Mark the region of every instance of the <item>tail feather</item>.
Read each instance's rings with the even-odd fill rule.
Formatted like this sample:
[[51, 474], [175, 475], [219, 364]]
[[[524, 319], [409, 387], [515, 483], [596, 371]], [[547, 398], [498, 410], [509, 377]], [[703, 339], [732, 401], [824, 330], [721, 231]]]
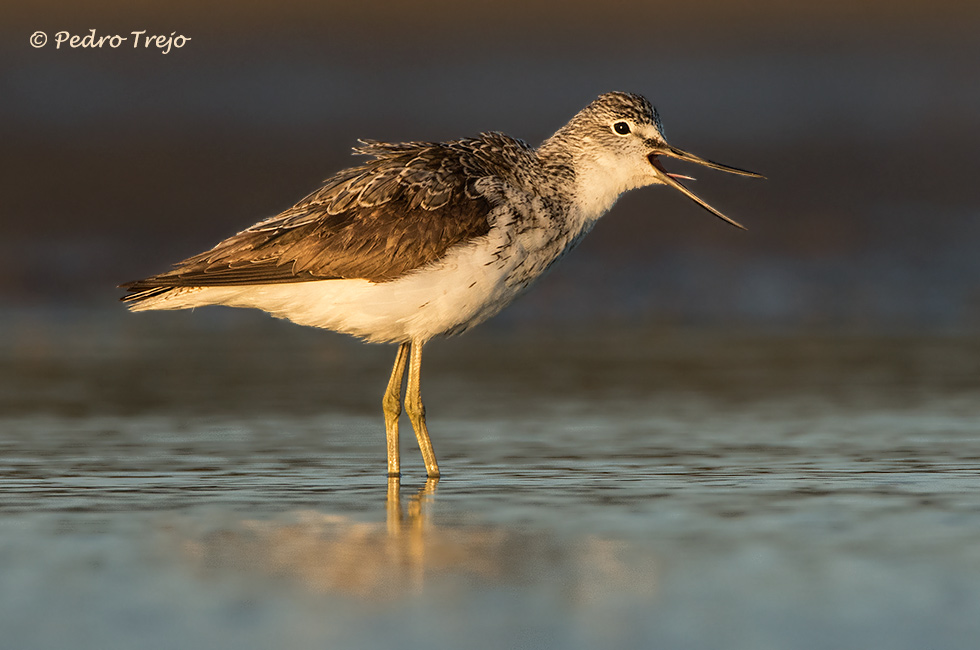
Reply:
[[159, 286], [150, 287], [141, 286], [141, 282], [137, 281], [119, 285], [119, 287], [125, 289], [128, 293], [119, 299], [124, 302], [135, 303], [172, 291], [173, 287]]
[[129, 293], [120, 298], [131, 311], [183, 309], [209, 304], [207, 301], [201, 301], [202, 295], [206, 295], [207, 287], [161, 286], [157, 283], [150, 284], [143, 280], [120, 285], [120, 288], [126, 289]]

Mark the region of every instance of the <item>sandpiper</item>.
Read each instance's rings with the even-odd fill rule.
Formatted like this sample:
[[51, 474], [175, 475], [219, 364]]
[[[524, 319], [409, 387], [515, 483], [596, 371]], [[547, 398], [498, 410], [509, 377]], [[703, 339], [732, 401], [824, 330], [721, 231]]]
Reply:
[[383, 401], [389, 477], [401, 475], [398, 426], [404, 372], [409, 368], [404, 406], [415, 432], [429, 478], [440, 474], [427, 429], [419, 385], [423, 344], [435, 336], [459, 334], [497, 313], [575, 246], [626, 190], [657, 184], [672, 186], [727, 223], [743, 228], [702, 200], [677, 180], [691, 178], [665, 171], [660, 158], [670, 157], [745, 176], [761, 175], [715, 163], [678, 149], [666, 143], [658, 113], [643, 96], [614, 91], [600, 96], [536, 149], [497, 131], [448, 142], [387, 143], [361, 140], [354, 152], [374, 159], [338, 173], [290, 209], [258, 223], [158, 275], [121, 285], [131, 293], [122, 298], [133, 311], [192, 308], [207, 305], [258, 308], [295, 323], [343, 332], [371, 342], [400, 343]]

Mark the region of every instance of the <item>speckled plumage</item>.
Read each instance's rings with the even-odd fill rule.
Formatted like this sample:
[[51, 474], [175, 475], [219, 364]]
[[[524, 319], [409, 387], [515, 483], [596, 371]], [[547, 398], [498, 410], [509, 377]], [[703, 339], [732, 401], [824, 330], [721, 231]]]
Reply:
[[[728, 222], [738, 225], [700, 200], [663, 168], [658, 158], [665, 155], [748, 176], [754, 174], [712, 163], [672, 147], [665, 142], [659, 117], [645, 97], [627, 93], [604, 93], [537, 148], [496, 132], [444, 143], [412, 142], [399, 144], [364, 141], [354, 151], [374, 159], [333, 175], [323, 186], [281, 214], [258, 223], [160, 274], [123, 285], [131, 294], [123, 298], [134, 311], [218, 305], [258, 308], [298, 323], [340, 331], [375, 342], [400, 342], [401, 373], [408, 344], [412, 346], [412, 369], [417, 373], [416, 351], [432, 336], [460, 333], [498, 312], [570, 250], [625, 191], [652, 184], [669, 184]], [[397, 443], [397, 422], [389, 419], [389, 473], [397, 473], [397, 452], [392, 466], [392, 425]], [[412, 417], [423, 449], [424, 416]], [[430, 475], [437, 471], [430, 446], [426, 462]], [[395, 389], [395, 372], [386, 397], [386, 415]]]

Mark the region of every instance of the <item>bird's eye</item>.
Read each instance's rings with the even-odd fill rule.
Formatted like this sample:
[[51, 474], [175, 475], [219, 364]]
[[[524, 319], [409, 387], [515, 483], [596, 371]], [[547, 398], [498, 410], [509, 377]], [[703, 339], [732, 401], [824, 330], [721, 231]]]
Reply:
[[630, 125], [626, 122], [621, 121], [614, 123], [613, 127], [616, 133], [622, 135], [626, 135], [630, 133]]

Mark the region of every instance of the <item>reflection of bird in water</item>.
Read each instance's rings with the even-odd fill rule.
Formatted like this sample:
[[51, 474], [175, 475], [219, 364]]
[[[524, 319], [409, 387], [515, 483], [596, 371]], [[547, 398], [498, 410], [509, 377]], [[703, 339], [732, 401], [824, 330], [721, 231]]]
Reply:
[[590, 535], [570, 545], [545, 532], [484, 525], [434, 525], [426, 512], [435, 496], [436, 480], [430, 479], [402, 508], [399, 478], [390, 478], [388, 485], [385, 522], [360, 521], [353, 518], [307, 511], [290, 516], [288, 521], [251, 519], [233, 522], [204, 534], [189, 532], [182, 526], [170, 527], [183, 557], [210, 580], [225, 573], [268, 579], [283, 579], [316, 593], [337, 593], [371, 599], [386, 599], [422, 593], [428, 584], [439, 590], [462, 579], [467, 584], [541, 584], [558, 588], [558, 593], [578, 604], [615, 594], [652, 595], [656, 589], [657, 568], [655, 558], [622, 542]]
[[385, 522], [359, 521], [349, 517], [301, 511], [292, 522], [249, 520], [183, 543], [184, 551], [201, 567], [210, 570], [221, 568], [299, 580], [307, 588], [316, 592], [341, 592], [369, 598], [386, 598], [419, 591], [427, 573], [449, 568], [490, 579], [504, 567], [495, 566], [492, 559], [505, 540], [484, 529], [432, 531], [426, 520], [425, 505], [434, 493], [437, 479], [429, 479], [403, 510], [400, 495], [400, 479], [389, 478]]
[[259, 308], [296, 323], [335, 330], [373, 341], [400, 344], [383, 403], [386, 425], [389, 476], [400, 475], [398, 432], [403, 375], [408, 368], [405, 409], [414, 428], [429, 478], [440, 474], [427, 430], [420, 392], [421, 347], [434, 336], [460, 333], [496, 314], [579, 242], [624, 191], [654, 184], [670, 185], [729, 223], [741, 227], [697, 197], [663, 167], [661, 159], [667, 156], [750, 177], [759, 175], [711, 162], [667, 144], [657, 113], [644, 97], [625, 93], [606, 93], [591, 103], [536, 149], [498, 132], [444, 143], [417, 142], [398, 144], [365, 141], [356, 151], [375, 159], [332, 176], [321, 188], [281, 214], [258, 223], [164, 273], [123, 285], [131, 293], [124, 298], [133, 310], [176, 309], [210, 305]]

